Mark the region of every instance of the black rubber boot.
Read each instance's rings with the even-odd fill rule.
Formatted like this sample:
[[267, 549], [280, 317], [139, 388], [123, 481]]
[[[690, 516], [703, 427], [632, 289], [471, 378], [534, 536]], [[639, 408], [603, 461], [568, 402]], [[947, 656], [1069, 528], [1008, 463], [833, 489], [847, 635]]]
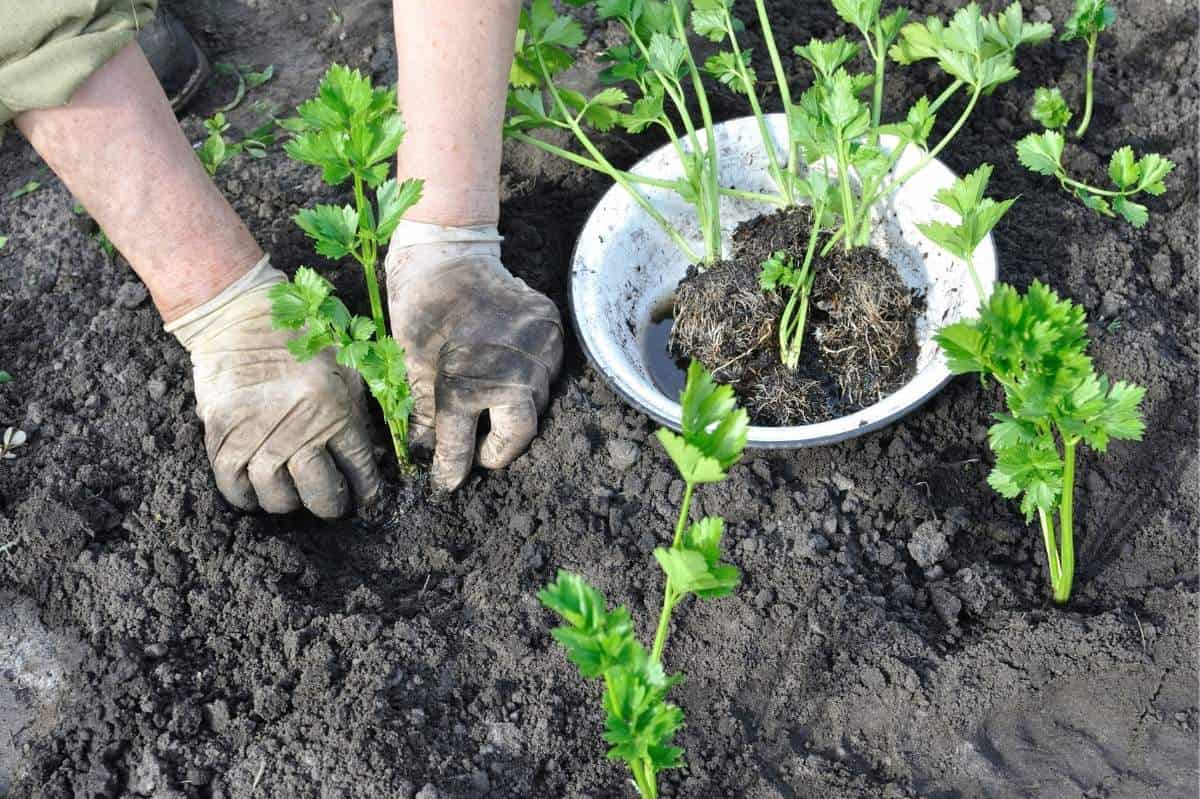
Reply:
[[153, 20], [140, 30], [137, 39], [169, 99], [173, 110], [178, 112], [190, 102], [203, 85], [210, 73], [208, 60], [180, 21], [160, 5]]

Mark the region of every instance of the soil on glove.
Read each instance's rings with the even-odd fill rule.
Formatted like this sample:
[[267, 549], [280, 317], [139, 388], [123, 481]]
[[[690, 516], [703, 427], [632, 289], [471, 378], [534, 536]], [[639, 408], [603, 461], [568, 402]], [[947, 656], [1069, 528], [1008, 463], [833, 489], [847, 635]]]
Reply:
[[731, 257], [701, 271], [693, 266], [676, 289], [669, 351], [682, 365], [694, 358], [706, 366], [718, 381], [732, 384], [755, 424], [782, 425], [814, 423], [850, 414], [887, 396], [915, 375], [917, 352], [915, 322], [924, 302], [904, 284], [896, 269], [874, 248], [835, 249], [826, 257], [815, 256], [812, 266], [814, 276], [804, 342], [796, 369], [789, 369], [781, 363], [778, 331], [787, 296], [778, 291], [763, 292], [758, 281], [762, 262], [778, 251], [788, 254], [796, 265], [802, 264], [811, 227], [807, 209], [790, 209], [752, 219], [735, 228]]
[[[15, 380], [0, 388], [0, 425], [27, 430], [30, 441], [0, 467], [0, 587], [29, 599], [48, 631], [83, 648], [51, 715], [31, 729], [0, 730], [18, 756], [9, 799], [88, 797], [492, 799], [634, 797], [622, 766], [605, 760], [598, 685], [581, 679], [548, 633], [555, 620], [533, 596], [561, 568], [576, 570], [632, 612], [644, 641], [653, 634], [663, 583], [651, 550], [669, 539], [683, 488], [653, 435], [655, 424], [626, 406], [591, 371], [572, 340], [537, 441], [506, 471], [474, 473], [458, 493], [438, 504], [413, 485], [385, 528], [237, 512], [218, 496], [206, 463], [186, 352], [167, 334], [131, 271], [72, 224], [72, 197], [11, 132], [0, 151], [0, 364]], [[1086, 140], [1067, 144], [1071, 172], [1102, 180], [1108, 153], [1122, 144], [1158, 151], [1180, 164], [1143, 230], [1096, 216], [1017, 163], [1011, 144], [1035, 126], [1026, 115], [1035, 87], [1056, 83], [1078, 109], [1084, 56], [1077, 42], [1052, 42], [1021, 55], [1022, 76], [989, 96], [942, 158], [959, 174], [991, 161], [994, 195], [1021, 198], [995, 232], [1003, 279], [1023, 288], [1038, 277], [1089, 309], [1091, 353], [1102, 372], [1146, 385], [1147, 438], [1081, 457], [1076, 500], [1078, 559], [1075, 596], [1065, 609], [1052, 606], [1039, 532], [984, 482], [992, 464], [985, 433], [1003, 397], [971, 376], [957, 379], [921, 409], [886, 429], [833, 447], [749, 452], [724, 484], [699, 488], [694, 512], [726, 516], [730, 558], [745, 576], [734, 596], [677, 609], [665, 665], [688, 678], [672, 694], [686, 714], [686, 767], [663, 775], [662, 795], [671, 799], [900, 799], [904, 797], [1195, 797], [1197, 768], [1198, 459], [1197, 12], [1193, 3], [1126, 0], [1113, 31], [1101, 38], [1095, 117]], [[256, 99], [290, 107], [308, 96], [329, 60], [347, 62], [388, 80], [394, 71], [388, 3], [339, 0], [335, 16], [307, 0], [174, 3], [216, 62], [276, 66], [275, 78], [227, 116], [243, 132], [260, 123]], [[573, 241], [607, 181], [527, 147], [506, 145], [503, 175], [504, 259], [517, 275], [565, 307], [565, 273]], [[274, 147], [263, 160], [237, 160], [217, 181], [283, 270], [309, 263], [333, 280], [351, 307], [367, 307], [358, 271], [319, 260], [289, 217], [312, 202], [349, 201]], [[809, 74], [791, 48], [813, 36], [854, 35], [826, 3], [770, 2], [785, 64], [805, 86]], [[927, 65], [889, 68], [886, 117], [899, 118], [916, 97], [939, 91], [946, 81]], [[192, 141], [204, 138], [200, 120], [231, 99], [235, 86], [213, 82], [182, 122]], [[605, 25], [588, 25], [589, 55], [571, 77], [587, 90], [613, 37]], [[661, 144], [661, 138], [607, 136], [599, 144], [623, 168]], [[1065, 21], [1073, 0], [1030, 0], [1026, 15]], [[744, 114], [744, 100], [719, 89], [712, 103], [718, 119]], [[764, 54], [751, 7], [740, 4], [747, 48]], [[913, 15], [946, 14], [961, 3], [918, 0]], [[7, 195], [33, 178], [43, 187], [14, 200]], [[962, 107], [951, 100], [935, 133]]]

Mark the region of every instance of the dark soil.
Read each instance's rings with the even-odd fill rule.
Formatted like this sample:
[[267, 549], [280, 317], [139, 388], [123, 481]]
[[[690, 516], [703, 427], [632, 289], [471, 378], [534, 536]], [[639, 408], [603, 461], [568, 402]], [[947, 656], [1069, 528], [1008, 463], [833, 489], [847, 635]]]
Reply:
[[694, 358], [704, 364], [720, 382], [732, 383], [755, 424], [776, 425], [812, 423], [847, 415], [882, 399], [914, 376], [917, 353], [915, 320], [924, 304], [903, 282], [895, 268], [873, 248], [835, 249], [826, 257], [815, 256], [809, 315], [799, 363], [794, 370], [782, 365], [777, 331], [787, 297], [776, 291], [765, 293], [759, 286], [760, 265], [775, 252], [786, 252], [798, 266], [803, 261], [810, 231], [809, 215], [805, 209], [789, 209], [756, 218], [738, 226], [733, 235], [733, 256], [702, 271], [693, 266], [675, 291], [670, 347], [672, 355], [683, 363]]
[[[72, 199], [15, 134], [0, 144], [0, 231], [12, 237], [0, 254], [0, 363], [16, 380], [0, 389], [0, 423], [28, 430], [31, 441], [0, 468], [0, 589], [31, 599], [48, 628], [84, 646], [60, 713], [46, 726], [2, 732], [21, 752], [12, 797], [561, 797], [603, 799], [633, 796], [621, 767], [604, 759], [597, 687], [580, 679], [547, 633], [553, 621], [533, 595], [561, 566], [578, 571], [633, 612], [644, 640], [651, 634], [663, 585], [650, 551], [668, 537], [682, 489], [648, 422], [605, 388], [572, 345], [537, 442], [505, 472], [474, 474], [459, 493], [436, 505], [414, 490], [386, 529], [238, 513], [219, 498], [206, 465], [186, 354], [166, 333], [131, 273], [70, 224]], [[1077, 503], [1078, 588], [1066, 609], [1050, 605], [1041, 541], [1014, 505], [989, 489], [986, 429], [1002, 398], [973, 378], [958, 379], [916, 413], [885, 430], [831, 447], [748, 454], [726, 483], [700, 489], [695, 512], [725, 515], [731, 557], [746, 577], [734, 597], [679, 609], [666, 665], [689, 676], [673, 695], [687, 714], [685, 768], [664, 776], [664, 797], [778, 799], [937, 797], [1195, 797], [1197, 788], [1197, 499], [1197, 16], [1194, 4], [1126, 0], [1113, 33], [1102, 38], [1095, 117], [1086, 142], [1068, 144], [1072, 171], [1099, 178], [1114, 147], [1155, 148], [1180, 164], [1142, 231], [1095, 216], [1016, 163], [1011, 143], [1033, 126], [1025, 113], [1035, 86], [1056, 82], [1074, 103], [1082, 88], [1080, 47], [1055, 41], [1021, 58], [1022, 76], [988, 98], [944, 157], [958, 173], [990, 160], [997, 196], [1022, 196], [996, 232], [1004, 279], [1022, 288], [1038, 277], [1089, 309], [1093, 356], [1102, 372], [1146, 385], [1147, 438], [1082, 457]], [[386, 3], [342, 0], [340, 22], [309, 1], [175, 3], [216, 61], [276, 65], [278, 79], [251, 94], [289, 107], [308, 95], [328, 60], [347, 61], [386, 78], [394, 67]], [[523, 147], [507, 147], [504, 174], [505, 260], [518, 275], [563, 306], [570, 245], [606, 181]], [[290, 215], [332, 193], [276, 149], [263, 161], [238, 161], [218, 181], [282, 268], [316, 260]], [[808, 79], [790, 47], [811, 37], [851, 34], [826, 3], [772, 2], [783, 52], [802, 83]], [[925, 66], [894, 72], [886, 100], [889, 118], [943, 83]], [[657, 139], [609, 137], [602, 144], [623, 167], [662, 142]], [[228, 100], [233, 87], [212, 85], [183, 124], [196, 141], [201, 117]], [[360, 308], [357, 274], [315, 261]], [[1063, 22], [1072, 0], [1027, 2], [1026, 13]], [[743, 113], [740, 99], [719, 94], [714, 107], [721, 119]], [[919, 0], [913, 13], [943, 15], [959, 3]], [[245, 130], [259, 121], [248, 103], [229, 116]], [[34, 177], [45, 187], [14, 201], [6, 194]], [[748, 8], [746, 46], [764, 53]], [[592, 53], [606, 46], [605, 29], [590, 31]], [[590, 60], [576, 74], [582, 83], [596, 73]]]

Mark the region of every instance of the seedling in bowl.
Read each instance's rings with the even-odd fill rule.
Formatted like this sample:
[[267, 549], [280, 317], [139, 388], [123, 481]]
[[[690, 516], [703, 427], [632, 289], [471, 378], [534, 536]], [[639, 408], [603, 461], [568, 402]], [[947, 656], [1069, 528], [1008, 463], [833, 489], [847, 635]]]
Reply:
[[[334, 64], [323, 78], [317, 96], [298, 107], [298, 118], [289, 120], [288, 129], [297, 134], [285, 146], [286, 153], [295, 160], [322, 168], [323, 181], [334, 186], [352, 182], [355, 205], [322, 205], [300, 211], [294, 218], [322, 256], [335, 260], [351, 257], [361, 265], [368, 292], [371, 317], [354, 316], [333, 293], [333, 285], [307, 266], [299, 268], [294, 279], [271, 288], [273, 322], [277, 327], [301, 331], [288, 345], [297, 360], [308, 360], [327, 347], [335, 347], [337, 362], [358, 371], [383, 412], [399, 464], [406, 470], [411, 468], [408, 447], [408, 422], [412, 407], [404, 350], [388, 335], [376, 270], [380, 245], [387, 242], [405, 213], [420, 199], [423, 182], [414, 178], [400, 182], [388, 177], [391, 162], [405, 134], [405, 126], [395, 104], [395, 90], [377, 88], [357, 70]], [[367, 198], [367, 189], [374, 189], [374, 204]]]
[[[985, 96], [1018, 75], [1014, 58], [1019, 47], [1045, 41], [1054, 33], [1050, 25], [1026, 23], [1019, 2], [996, 15], [984, 15], [974, 3], [959, 10], [947, 24], [935, 18], [910, 23], [905, 9], [882, 15], [880, 0], [834, 0], [835, 11], [859, 31], [873, 67], [868, 74], [849, 70], [861, 47], [842, 38], [831, 41], [814, 40], [794, 51], [813, 66], [816, 79], [806, 91], [794, 96], [763, 0], [754, 5], [786, 121], [786, 145], [777, 149], [763, 106], [753, 55], [740, 41], [744, 25], [734, 14], [732, 0], [697, 0], [690, 4], [652, 0], [607, 0], [594, 4], [596, 16], [619, 24], [624, 40], [605, 51], [602, 79], [612, 84], [589, 97], [561, 86], [561, 76], [573, 63], [572, 51], [584, 42], [583, 29], [568, 16], [557, 15], [550, 0], [534, 0], [523, 13], [511, 76], [507, 136], [610, 176], [666, 232], [690, 263], [710, 267], [721, 255], [720, 199], [730, 195], [771, 208], [808, 204], [812, 210], [811, 235], [797, 269], [810, 279], [819, 267], [817, 260], [840, 242], [846, 250], [869, 243], [874, 211], [944, 150]], [[721, 186], [710, 105], [703, 78], [707, 75], [747, 101], [758, 130], [774, 191], [752, 192]], [[635, 134], [654, 127], [665, 135], [679, 162], [679, 180], [662, 180], [619, 170], [602, 153], [595, 135], [618, 127]], [[932, 59], [952, 80], [936, 99], [920, 98], [898, 122], [884, 122], [883, 96], [888, 58], [903, 65]], [[672, 191], [693, 207], [703, 247], [698, 249], [655, 208], [663, 190]], [[781, 361], [795, 366], [804, 337], [805, 293], [796, 291], [794, 311], [780, 333]], [[963, 93], [967, 101], [945, 134], [930, 142], [937, 114], [948, 101]], [[718, 52], [700, 64], [688, 44], [689, 23], [691, 31], [721, 46]], [[582, 155], [534, 135], [539, 128], [566, 131], [583, 147]], [[921, 152], [910, 164], [897, 168], [909, 146]], [[763, 289], [774, 290], [778, 285], [768, 280]], [[896, 137], [884, 146], [882, 135]]]
[[1002, 283], [980, 308], [980, 317], [945, 327], [935, 336], [953, 374], [977, 373], [995, 380], [1003, 388], [1008, 412], [995, 414], [997, 421], [989, 430], [989, 444], [997, 459], [987, 482], [1005, 498], [1018, 498], [1027, 522], [1038, 516], [1046, 552], [1054, 602], [1062, 604], [1070, 598], [1074, 573], [1074, 495], [1077, 449], [1084, 444], [1104, 453], [1110, 440], [1143, 438], [1144, 426], [1139, 407], [1146, 390], [1139, 386], [1098, 375], [1086, 351], [1088, 343], [1084, 310], [1036, 280], [1025, 295]]
[[736, 406], [731, 388], [715, 384], [708, 372], [692, 361], [680, 400], [683, 411], [680, 435], [662, 428], [656, 433], [686, 485], [671, 547], [657, 547], [653, 553], [666, 577], [663, 604], [650, 654], [635, 636], [632, 618], [624, 606], [609, 612], [604, 596], [578, 576], [561, 570], [555, 581], [537, 594], [541, 602], [567, 622], [551, 632], [584, 677], [604, 680], [603, 705], [607, 715], [605, 739], [610, 745], [607, 757], [627, 763], [641, 799], [658, 798], [657, 773], [665, 769], [681, 767], [683, 751], [672, 743], [674, 735], [683, 725], [683, 711], [665, 698], [682, 677], [666, 675], [662, 662], [673, 610], [690, 595], [706, 600], [730, 594], [740, 581], [738, 568], [721, 562], [724, 520], [712, 516], [689, 524], [691, 502], [696, 486], [723, 481], [730, 467], [739, 460], [747, 438], [748, 416]]

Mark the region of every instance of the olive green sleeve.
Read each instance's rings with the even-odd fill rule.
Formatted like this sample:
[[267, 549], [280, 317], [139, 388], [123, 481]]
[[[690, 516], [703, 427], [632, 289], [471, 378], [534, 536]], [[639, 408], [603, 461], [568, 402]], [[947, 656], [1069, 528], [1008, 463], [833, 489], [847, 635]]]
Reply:
[[151, 19], [158, 0], [0, 0], [0, 125], [22, 111], [66, 104], [79, 86], [95, 71], [133, 39], [137, 29]]

